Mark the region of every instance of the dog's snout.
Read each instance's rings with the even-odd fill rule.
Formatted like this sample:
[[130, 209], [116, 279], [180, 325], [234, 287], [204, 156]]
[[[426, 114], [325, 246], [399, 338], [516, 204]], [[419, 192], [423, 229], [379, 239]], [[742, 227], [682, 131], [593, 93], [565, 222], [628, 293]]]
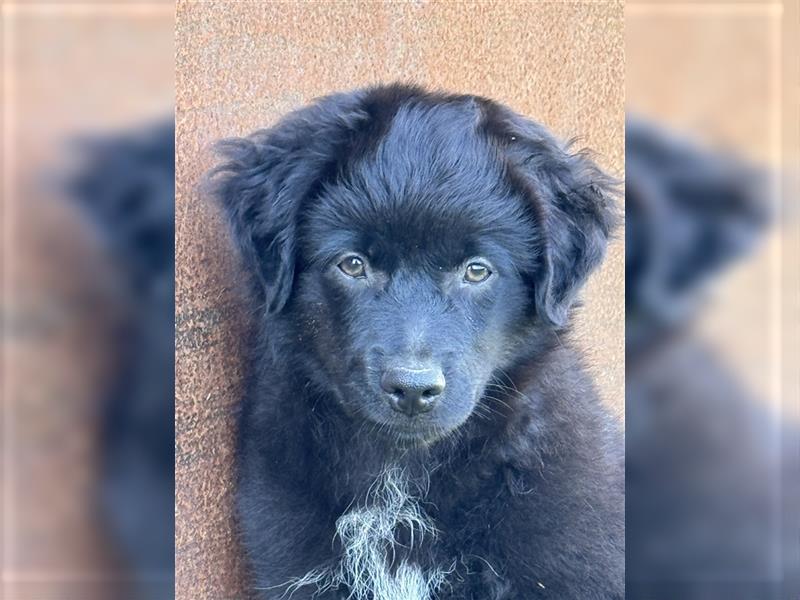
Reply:
[[388, 395], [390, 406], [395, 410], [411, 416], [430, 411], [433, 407], [438, 397], [443, 391], [445, 387], [445, 379], [441, 368], [435, 367], [416, 368], [400, 367], [393, 367], [385, 370], [381, 377], [381, 386]]

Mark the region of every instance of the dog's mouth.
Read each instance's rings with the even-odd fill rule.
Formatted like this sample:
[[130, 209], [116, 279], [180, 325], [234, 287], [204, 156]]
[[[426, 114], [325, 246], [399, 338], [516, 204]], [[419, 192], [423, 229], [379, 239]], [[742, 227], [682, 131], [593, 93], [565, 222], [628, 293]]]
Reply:
[[393, 427], [392, 432], [397, 439], [403, 442], [414, 444], [429, 444], [445, 436], [446, 432], [443, 428], [434, 426], [417, 426], [408, 428], [400, 427]]
[[[472, 393], [473, 401], [470, 406], [452, 406], [441, 414], [432, 414], [437, 411], [410, 416], [392, 413], [386, 410], [375, 410], [375, 402], [358, 407], [351, 415], [360, 420], [365, 420], [368, 424], [365, 429], [375, 436], [404, 447], [409, 446], [428, 446], [453, 434], [471, 418], [478, 404], [478, 400], [483, 391], [482, 386], [476, 386]], [[451, 399], [443, 398], [442, 403], [452, 402]]]
[[427, 446], [446, 436], [449, 430], [446, 428], [436, 424], [419, 422], [399, 423], [395, 421], [376, 422], [376, 433], [394, 443], [409, 447], [420, 446]]
[[[384, 394], [364, 395], [351, 390], [350, 386], [344, 386], [338, 390], [339, 407], [355, 422], [366, 422], [360, 430], [368, 435], [402, 446], [427, 446], [449, 436], [463, 425], [472, 415], [482, 388], [475, 389], [472, 394], [474, 400], [472, 406], [452, 407], [441, 414], [435, 414], [437, 410], [411, 416], [388, 410], [388, 405]], [[442, 398], [441, 403], [451, 402], [450, 398]]]

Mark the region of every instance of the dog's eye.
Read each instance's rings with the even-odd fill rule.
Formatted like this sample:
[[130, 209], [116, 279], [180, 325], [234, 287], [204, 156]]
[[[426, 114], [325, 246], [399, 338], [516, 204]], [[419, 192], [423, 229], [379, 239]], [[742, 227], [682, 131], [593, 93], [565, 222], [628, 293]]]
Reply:
[[470, 283], [480, 283], [488, 279], [492, 272], [485, 264], [475, 262], [469, 264], [466, 268], [464, 276], [464, 280]]
[[360, 257], [353, 255], [345, 257], [338, 265], [338, 268], [344, 273], [350, 277], [357, 278], [361, 278], [366, 276], [366, 271], [364, 261]]

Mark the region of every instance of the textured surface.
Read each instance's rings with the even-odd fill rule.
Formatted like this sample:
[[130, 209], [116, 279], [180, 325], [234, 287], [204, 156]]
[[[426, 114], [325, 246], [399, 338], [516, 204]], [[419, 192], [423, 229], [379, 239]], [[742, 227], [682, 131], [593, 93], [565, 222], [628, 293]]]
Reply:
[[[236, 262], [220, 217], [212, 204], [197, 191], [198, 182], [213, 161], [207, 147], [219, 138], [246, 134], [273, 123], [286, 112], [322, 94], [378, 82], [411, 81], [437, 88], [490, 96], [542, 122], [563, 137], [581, 136], [580, 143], [596, 151], [599, 163], [617, 177], [623, 177], [623, 24], [621, 3], [476, 3], [316, 4], [179, 2], [176, 35], [177, 126], [176, 223], [177, 228], [176, 565], [178, 599], [244, 598], [241, 565], [231, 518], [234, 416], [243, 366], [239, 359], [241, 334], [247, 320], [236, 293]], [[621, 414], [624, 372], [624, 279], [622, 239], [614, 243], [605, 267], [590, 281], [575, 337], [586, 350], [604, 398]]]

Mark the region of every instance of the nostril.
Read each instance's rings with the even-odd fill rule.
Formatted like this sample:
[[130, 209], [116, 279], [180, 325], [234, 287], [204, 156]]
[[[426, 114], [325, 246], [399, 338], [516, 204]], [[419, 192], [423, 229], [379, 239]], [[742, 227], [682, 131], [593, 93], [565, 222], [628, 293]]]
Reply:
[[439, 395], [444, 391], [445, 385], [445, 381], [441, 370], [437, 370], [433, 375], [432, 381], [429, 381], [426, 389], [424, 390], [423, 395], [427, 396], [432, 397]]

